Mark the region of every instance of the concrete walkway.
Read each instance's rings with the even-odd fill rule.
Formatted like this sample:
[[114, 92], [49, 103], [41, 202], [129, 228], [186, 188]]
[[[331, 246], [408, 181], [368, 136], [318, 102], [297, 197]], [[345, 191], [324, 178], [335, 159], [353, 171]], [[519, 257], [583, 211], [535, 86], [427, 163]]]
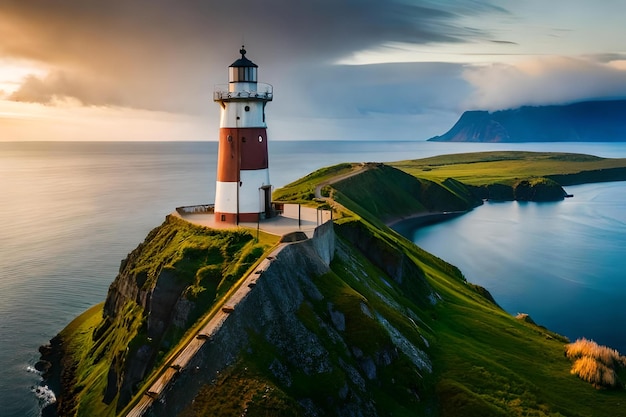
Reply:
[[252, 222], [243, 222], [238, 225], [226, 224], [222, 222], [216, 222], [215, 217], [213, 213], [181, 213], [176, 211], [171, 214], [194, 224], [217, 229], [231, 229], [241, 227], [254, 230], [258, 229], [264, 232], [279, 236], [298, 231], [302, 231], [311, 239], [315, 228], [331, 218], [329, 210], [319, 210], [309, 207], [294, 205], [285, 205], [284, 213], [278, 216], [271, 218], [262, 220], [258, 223]]

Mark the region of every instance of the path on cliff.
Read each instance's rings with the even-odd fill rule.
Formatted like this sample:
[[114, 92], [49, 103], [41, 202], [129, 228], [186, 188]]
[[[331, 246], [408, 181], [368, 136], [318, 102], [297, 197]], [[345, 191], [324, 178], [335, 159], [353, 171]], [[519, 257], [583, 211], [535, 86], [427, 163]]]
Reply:
[[331, 185], [338, 182], [359, 174], [363, 172], [372, 168], [372, 163], [366, 163], [362, 162], [357, 165], [353, 167], [352, 171], [341, 175], [336, 176], [328, 180], [322, 182], [317, 185], [315, 189], [315, 198], [334, 201], [331, 197], [323, 197], [321, 194], [321, 190], [324, 186]]
[[[213, 314], [209, 314], [200, 328], [186, 344], [172, 353], [166, 363], [157, 373], [156, 379], [150, 382], [143, 394], [125, 417], [141, 417], [159, 398], [170, 382], [181, 372], [185, 370], [191, 360], [206, 343], [210, 343], [213, 336], [219, 329], [240, 301], [244, 299], [254, 288], [256, 281], [269, 266], [271, 262], [282, 250], [288, 243], [281, 243], [264, 259], [259, 264], [255, 269], [242, 279], [240, 285], [230, 293]], [[324, 186], [333, 184], [361, 173], [372, 168], [372, 164], [362, 163], [354, 166], [352, 171], [332, 178], [316, 185], [315, 197], [336, 203], [331, 197], [322, 197], [321, 190]], [[200, 224], [200, 222], [185, 218], [189, 221]]]
[[175, 378], [178, 373], [186, 369], [190, 361], [205, 343], [210, 343], [213, 336], [220, 328], [229, 315], [244, 298], [251, 292], [264, 271], [268, 268], [273, 259], [277, 256], [288, 243], [281, 243], [268, 255], [244, 278], [240, 282], [239, 286], [231, 292], [221, 304], [217, 305], [218, 309], [214, 314], [210, 314], [205, 320], [201, 327], [187, 343], [172, 354], [173, 358], [167, 361], [161, 369], [157, 371], [158, 375], [155, 380], [151, 382], [141, 397], [125, 417], [141, 417], [160, 396], [169, 383]]

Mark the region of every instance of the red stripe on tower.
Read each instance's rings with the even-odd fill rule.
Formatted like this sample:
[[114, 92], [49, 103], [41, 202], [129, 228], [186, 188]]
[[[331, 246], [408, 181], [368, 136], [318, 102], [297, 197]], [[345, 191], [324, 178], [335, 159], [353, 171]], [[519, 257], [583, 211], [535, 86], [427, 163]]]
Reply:
[[256, 221], [271, 215], [271, 186], [269, 180], [269, 164], [265, 114], [265, 106], [273, 97], [273, 90], [271, 85], [257, 82], [257, 65], [245, 57], [246, 51], [242, 46], [241, 57], [229, 67], [229, 84], [222, 86], [217, 86], [214, 92], [214, 100], [220, 104], [221, 108], [215, 207], [215, 221], [236, 224], [240, 222]]

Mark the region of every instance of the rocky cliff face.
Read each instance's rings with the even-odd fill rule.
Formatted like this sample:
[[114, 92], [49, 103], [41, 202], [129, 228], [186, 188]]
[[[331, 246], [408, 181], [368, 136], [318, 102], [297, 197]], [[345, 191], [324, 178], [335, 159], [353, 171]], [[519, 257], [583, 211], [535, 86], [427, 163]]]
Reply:
[[[265, 402], [271, 402], [274, 415], [303, 415], [370, 416], [385, 415], [387, 410], [375, 401], [379, 396], [390, 398], [401, 392], [398, 406], [423, 408], [429, 401], [419, 402], [427, 390], [427, 382], [432, 372], [432, 363], [428, 355], [428, 332], [418, 325], [420, 308], [430, 309], [438, 297], [426, 282], [423, 271], [388, 240], [374, 237], [365, 239], [368, 230], [357, 222], [338, 226], [339, 240], [335, 236], [332, 223], [327, 223], [312, 240], [294, 243], [282, 250], [258, 280], [252, 292], [236, 307], [210, 344], [205, 345], [189, 370], [181, 372], [167, 394], [150, 409], [149, 416], [196, 415], [227, 415], [223, 408], [230, 406], [245, 413]], [[231, 380], [236, 380], [238, 387], [250, 384], [251, 374], [266, 387], [261, 397], [242, 402], [231, 394], [219, 400], [221, 406], [205, 401]], [[395, 299], [395, 290], [404, 287], [412, 302], [407, 306]], [[229, 372], [227, 381], [219, 380], [220, 373]], [[276, 398], [290, 398], [286, 405]], [[376, 258], [373, 265], [368, 259], [369, 255]]]
[[102, 317], [92, 329], [88, 340], [72, 339], [74, 346], [59, 342], [56, 351], [62, 350], [61, 370], [56, 370], [63, 382], [58, 404], [58, 415], [114, 415], [126, 405], [138, 388], [139, 384], [178, 341], [187, 330], [241, 275], [264, 251], [266, 246], [255, 242], [252, 234], [240, 231], [219, 231], [193, 226], [182, 220], [169, 216], [161, 226], [154, 229], [140, 245], [122, 262], [119, 273], [111, 285], [102, 312]]
[[469, 186], [477, 197], [487, 200], [504, 201], [533, 201], [537, 202], [558, 201], [564, 199], [568, 195], [556, 181], [546, 178], [534, 178], [530, 179], [517, 180], [513, 185], [496, 183], [485, 186]]
[[[426, 273], [394, 240], [375, 234], [364, 222], [346, 221], [339, 225], [329, 222], [318, 228], [313, 239], [289, 244], [273, 259], [252, 290], [235, 308], [209, 343], [205, 344], [185, 369], [180, 369], [173, 381], [145, 415], [152, 416], [197, 415], [231, 415], [228, 409], [244, 410], [257, 408], [276, 415], [303, 415], [370, 416], [385, 415], [389, 408], [423, 410], [433, 406], [432, 383], [433, 364], [428, 354], [432, 333], [428, 330], [429, 312], [440, 298], [426, 281]], [[87, 344], [80, 348], [81, 359], [67, 364], [65, 386], [58, 415], [116, 415], [175, 339], [169, 335], [183, 323], [188, 327], [198, 302], [190, 295], [193, 282], [182, 279], [185, 275], [196, 277], [211, 266], [193, 260], [195, 272], [190, 274], [181, 258], [172, 263], [173, 253], [167, 254], [171, 245], [184, 246], [178, 239], [188, 242], [191, 236], [207, 241], [220, 240], [222, 235], [206, 235], [206, 231], [170, 218], [158, 228], [124, 261], [105, 302], [103, 318], [93, 331]], [[247, 383], [263, 384], [263, 393], [243, 401], [237, 393]], [[207, 406], [205, 399], [237, 381], [232, 390]], [[86, 370], [92, 375], [103, 374], [99, 380], [80, 380]], [[232, 244], [245, 237], [231, 236]], [[241, 244], [237, 253], [245, 252], [246, 244]], [[164, 255], [161, 262], [154, 256], [156, 252]], [[215, 242], [204, 247], [210, 253]], [[74, 357], [69, 349], [65, 359]], [[206, 406], [211, 410], [197, 410]]]
[[617, 100], [613, 101], [591, 101], [558, 106], [523, 107], [516, 109], [491, 112], [485, 111], [466, 111], [449, 131], [442, 135], [431, 138], [430, 141], [453, 142], [545, 142], [568, 141], [597, 142], [626, 141], [626, 100]]

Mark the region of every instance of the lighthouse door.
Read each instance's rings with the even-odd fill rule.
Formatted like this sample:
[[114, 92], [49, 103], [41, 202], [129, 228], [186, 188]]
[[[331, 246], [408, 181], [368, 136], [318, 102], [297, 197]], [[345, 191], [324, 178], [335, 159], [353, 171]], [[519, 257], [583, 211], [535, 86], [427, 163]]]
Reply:
[[264, 212], [264, 218], [268, 218], [272, 217], [271, 202], [271, 185], [267, 185], [260, 188], [262, 188], [262, 194], [261, 194], [263, 210]]

